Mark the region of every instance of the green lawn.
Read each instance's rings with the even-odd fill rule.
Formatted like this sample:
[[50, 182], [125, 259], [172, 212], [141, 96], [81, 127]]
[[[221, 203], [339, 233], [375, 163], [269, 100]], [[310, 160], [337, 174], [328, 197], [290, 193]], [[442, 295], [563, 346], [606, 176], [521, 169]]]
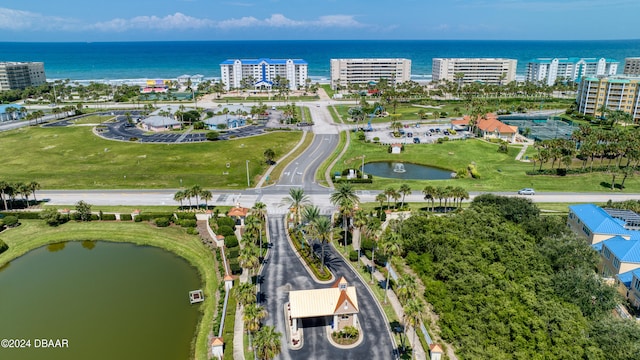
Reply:
[[[497, 153], [498, 145], [479, 140], [452, 141], [439, 144], [405, 144], [405, 151], [400, 154], [389, 154], [386, 146], [356, 140], [353, 132], [349, 149], [332, 170], [331, 173], [349, 168], [359, 168], [362, 154], [366, 155], [366, 162], [381, 161], [400, 161], [434, 166], [457, 172], [463, 172], [470, 163], [475, 162], [481, 179], [470, 178], [445, 180], [400, 180], [375, 177], [373, 184], [356, 184], [359, 189], [385, 189], [390, 186], [398, 187], [401, 183], [408, 183], [413, 190], [421, 190], [428, 184], [436, 186], [461, 186], [468, 191], [514, 191], [524, 187], [532, 187], [538, 191], [574, 191], [579, 192], [602, 191], [610, 191], [603, 183], [607, 184], [611, 182], [611, 175], [598, 173], [560, 177], [556, 176], [528, 176], [525, 172], [533, 168], [533, 164], [514, 160], [522, 146], [510, 146], [508, 154]], [[640, 181], [637, 176], [628, 178], [625, 183], [625, 192], [640, 192]], [[551, 163], [546, 163], [543, 168], [548, 168]], [[617, 183], [622, 180], [618, 176]]]
[[249, 160], [249, 171], [251, 178], [251, 185], [255, 185], [257, 179], [267, 168], [263, 154], [267, 148], [273, 148], [277, 158], [290, 151], [301, 138], [301, 131], [274, 132], [259, 136], [225, 141], [184, 144], [144, 144], [105, 140], [94, 135], [90, 127], [74, 127], [52, 128], [26, 127], [17, 130], [0, 133], [0, 153], [3, 159], [2, 170], [3, 180], [14, 182], [38, 181], [46, 189], [169, 188], [178, 188], [182, 185], [186, 187], [198, 184], [204, 188], [224, 188], [239, 189], [247, 187], [246, 160]]
[[203, 281], [203, 289], [205, 293], [205, 301], [201, 308], [203, 312], [202, 321], [198, 326], [195, 354], [195, 359], [208, 359], [208, 335], [212, 327], [216, 301], [216, 292], [218, 281], [217, 267], [212, 253], [200, 241], [198, 236], [188, 235], [184, 229], [178, 227], [158, 228], [145, 222], [141, 223], [129, 222], [69, 222], [57, 227], [51, 227], [39, 220], [21, 220], [21, 226], [0, 233], [0, 238], [9, 245], [9, 249], [0, 255], [0, 268], [12, 260], [31, 250], [47, 244], [68, 241], [101, 240], [105, 241], [124, 242], [160, 247], [170, 251], [184, 258], [198, 269]]

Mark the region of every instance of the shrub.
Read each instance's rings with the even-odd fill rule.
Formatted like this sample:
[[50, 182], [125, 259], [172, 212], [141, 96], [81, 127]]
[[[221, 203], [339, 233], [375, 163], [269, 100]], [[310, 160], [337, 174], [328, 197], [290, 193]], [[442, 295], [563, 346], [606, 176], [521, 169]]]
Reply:
[[179, 219], [185, 219], [192, 220], [196, 220], [196, 216], [195, 213], [187, 212], [179, 212], [174, 215]]
[[239, 250], [240, 250], [238, 246], [232, 248], [228, 248], [228, 253], [227, 255], [228, 259], [236, 259], [239, 255]]
[[0, 238], [0, 254], [2, 254], [4, 252], [8, 249], [8, 245], [3, 241]]
[[187, 228], [186, 232], [188, 233], [186, 234], [194, 235], [198, 235], [199, 233], [198, 229], [194, 227], [190, 227], [188, 228]]
[[233, 260], [229, 260], [229, 266], [232, 273], [232, 274], [236, 275], [242, 273], [242, 269], [238, 261], [234, 259]]
[[143, 221], [141, 217], [138, 215], [137, 217], [136, 215], [134, 222], [141, 222]]
[[195, 228], [197, 225], [197, 221], [195, 220], [188, 219], [184, 219], [182, 220], [178, 220], [177, 224], [178, 223], [181, 226], [187, 228]]
[[222, 226], [225, 225], [231, 227], [232, 229], [235, 228], [235, 221], [233, 218], [227, 217], [218, 217], [216, 221], [218, 226]]
[[0, 213], [1, 214], [5, 216], [13, 216], [18, 218], [19, 219], [40, 219], [39, 213], [37, 212], [13, 212], [9, 213]]
[[170, 221], [166, 218], [162, 217], [158, 217], [160, 218], [155, 218], [154, 221], [155, 225], [159, 227], [166, 227], [170, 225]]
[[237, 247], [239, 243], [237, 238], [236, 236], [232, 234], [233, 235], [225, 236], [224, 243], [225, 243], [225, 247], [229, 248], [233, 248]]
[[353, 262], [357, 261], [358, 259], [358, 252], [354, 250], [353, 250], [349, 252], [349, 260]]
[[220, 133], [216, 131], [211, 131], [206, 133], [206, 139], [210, 141], [214, 141], [219, 139]]
[[468, 165], [468, 169], [471, 176], [475, 179], [479, 179], [480, 177], [480, 175], [478, 171], [477, 170], [475, 163], [472, 163]]
[[372, 250], [374, 246], [374, 242], [372, 240], [368, 239], [363, 239], [361, 243], [361, 249], [366, 250]]
[[379, 137], [374, 137], [373, 140], [374, 143], [379, 143], [380, 139]]
[[67, 221], [68, 221], [68, 217], [61, 213], [55, 208], [48, 208], [39, 213], [40, 218], [44, 220], [49, 226], [57, 226]]
[[217, 233], [226, 237], [230, 236], [235, 235], [235, 234], [232, 228], [226, 225], [221, 225], [223, 226], [219, 226], [218, 229]]
[[7, 216], [3, 218], [3, 222], [5, 226], [10, 227], [14, 227], [18, 225], [19, 225], [18, 217], [14, 216]]
[[131, 221], [132, 219], [132, 218], [131, 214], [120, 214], [120, 220], [123, 221]]
[[116, 220], [116, 215], [114, 214], [102, 214], [101, 220], [106, 221], [112, 221]]

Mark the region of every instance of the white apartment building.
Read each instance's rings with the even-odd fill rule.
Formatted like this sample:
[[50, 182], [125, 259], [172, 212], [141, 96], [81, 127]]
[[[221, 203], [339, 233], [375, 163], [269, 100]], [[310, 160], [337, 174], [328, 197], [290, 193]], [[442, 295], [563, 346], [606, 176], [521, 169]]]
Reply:
[[9, 90], [23, 89], [30, 86], [37, 86], [46, 82], [46, 77], [43, 62], [0, 62], [0, 91]]
[[350, 84], [366, 84], [384, 79], [391, 85], [399, 84], [411, 80], [411, 60], [402, 58], [351, 58], [349, 59], [331, 59], [331, 87], [335, 90], [338, 86], [346, 87]]
[[276, 78], [287, 79], [289, 90], [294, 90], [305, 87], [308, 75], [308, 63], [301, 59], [278, 59], [262, 58], [260, 59], [228, 59], [220, 64], [221, 76], [221, 80], [226, 90], [242, 88], [247, 81], [251, 82], [250, 86], [256, 89], [262, 88], [269, 89], [273, 86]]
[[620, 110], [625, 112], [631, 114], [635, 122], [640, 121], [640, 77], [624, 76], [619, 76], [610, 77], [586, 77], [582, 79], [578, 86], [576, 102], [580, 113], [584, 115], [601, 116], [603, 106], [611, 110]]
[[625, 61], [623, 70], [623, 74], [626, 75], [640, 75], [640, 57], [632, 57], [628, 58], [625, 58]]
[[[517, 60], [513, 59], [495, 58], [434, 58], [432, 61], [432, 81], [436, 82], [444, 80], [455, 82], [459, 81], [463, 84], [467, 84], [477, 82], [492, 84], [506, 84], [516, 80], [516, 74]], [[458, 78], [458, 74], [463, 74], [463, 78]]]
[[526, 80], [535, 83], [542, 82], [550, 86], [554, 84], [557, 79], [579, 82], [582, 77], [595, 76], [610, 76], [616, 74], [619, 63], [618, 60], [602, 58], [581, 58], [571, 57], [569, 58], [539, 58], [530, 60], [527, 66]]

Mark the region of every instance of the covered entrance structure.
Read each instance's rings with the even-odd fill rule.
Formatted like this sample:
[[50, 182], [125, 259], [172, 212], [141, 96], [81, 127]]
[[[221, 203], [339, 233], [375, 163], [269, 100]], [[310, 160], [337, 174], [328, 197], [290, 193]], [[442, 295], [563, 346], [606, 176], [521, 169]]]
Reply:
[[349, 286], [345, 278], [341, 277], [331, 288], [307, 290], [290, 291], [288, 308], [289, 318], [289, 323], [292, 333], [297, 333], [299, 320], [304, 318], [323, 317], [330, 319], [331, 331], [340, 331], [347, 326], [353, 326], [359, 329], [358, 318], [359, 309], [358, 305], [356, 288], [353, 286]]

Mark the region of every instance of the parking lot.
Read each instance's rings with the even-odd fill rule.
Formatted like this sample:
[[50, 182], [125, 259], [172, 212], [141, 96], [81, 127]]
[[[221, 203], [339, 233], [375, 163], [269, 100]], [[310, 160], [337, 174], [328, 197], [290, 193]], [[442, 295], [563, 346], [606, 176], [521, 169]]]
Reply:
[[462, 139], [469, 137], [469, 133], [465, 131], [452, 131], [450, 125], [446, 124], [423, 125], [417, 124], [405, 125], [400, 131], [401, 137], [395, 137], [391, 128], [386, 124], [382, 127], [374, 127], [373, 130], [365, 133], [366, 139], [372, 141], [375, 137], [379, 138], [379, 142], [383, 144], [389, 144], [400, 143], [404, 144], [421, 143], [436, 143], [438, 139], [447, 137], [449, 140]]

